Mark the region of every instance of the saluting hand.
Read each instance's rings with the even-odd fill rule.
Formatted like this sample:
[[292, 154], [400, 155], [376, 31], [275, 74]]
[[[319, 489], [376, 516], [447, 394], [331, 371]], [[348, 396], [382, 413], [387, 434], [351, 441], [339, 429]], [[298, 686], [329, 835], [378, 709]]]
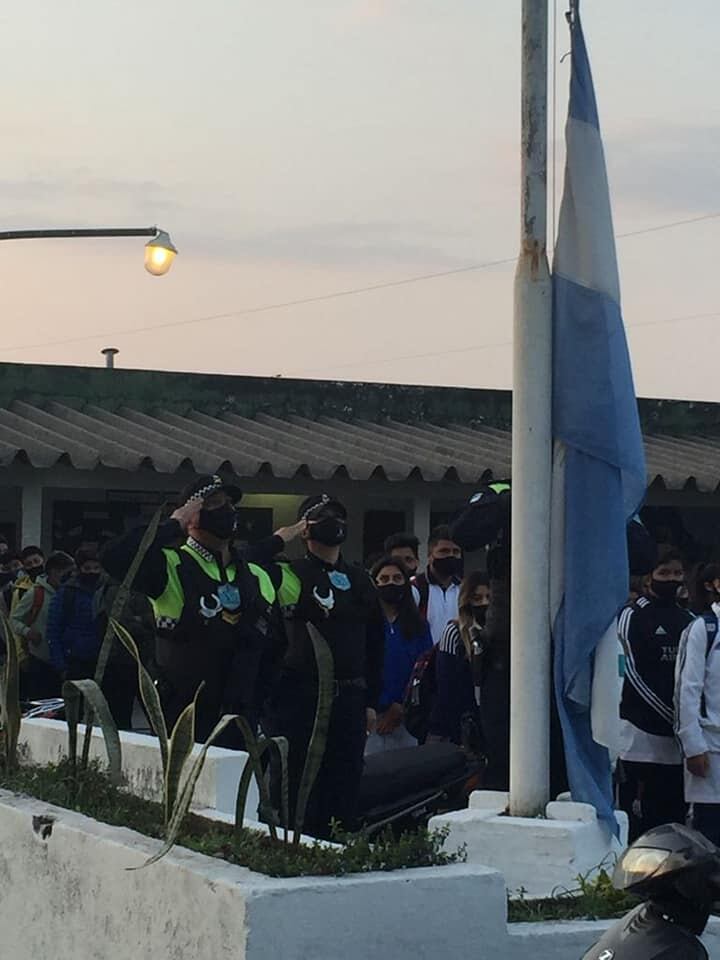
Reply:
[[202, 500], [191, 500], [176, 509], [171, 516], [171, 519], [177, 520], [180, 524], [184, 532], [187, 533], [189, 527], [195, 525], [203, 505]]
[[294, 524], [289, 526], [283, 527], [277, 530], [275, 535], [281, 537], [284, 543], [286, 544], [294, 540], [302, 534], [307, 529], [308, 523], [306, 519], [302, 519]]

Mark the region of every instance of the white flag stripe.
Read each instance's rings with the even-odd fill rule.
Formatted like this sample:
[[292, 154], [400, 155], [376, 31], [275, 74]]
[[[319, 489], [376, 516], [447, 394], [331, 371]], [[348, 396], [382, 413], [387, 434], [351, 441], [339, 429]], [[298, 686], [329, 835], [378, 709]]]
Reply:
[[[565, 174], [565, 186], [553, 266], [554, 274], [561, 275], [581, 285], [605, 294], [620, 304], [619, 280], [615, 252], [615, 244], [602, 141], [597, 127], [569, 117], [566, 128], [568, 159]], [[593, 224], [593, 230], [587, 230], [587, 224]]]

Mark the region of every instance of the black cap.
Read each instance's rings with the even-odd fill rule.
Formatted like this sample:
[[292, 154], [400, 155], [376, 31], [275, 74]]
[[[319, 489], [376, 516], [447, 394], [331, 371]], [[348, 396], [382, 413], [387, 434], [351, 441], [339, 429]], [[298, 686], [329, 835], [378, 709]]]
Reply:
[[298, 520], [306, 519], [311, 520], [317, 520], [322, 514], [331, 513], [344, 519], [347, 519], [347, 511], [344, 505], [336, 498], [332, 497], [325, 493], [309, 496], [301, 504], [298, 511]]
[[242, 497], [242, 492], [239, 487], [224, 481], [219, 475], [202, 475], [185, 486], [179, 496], [179, 504], [183, 505], [192, 500], [204, 500], [212, 494], [221, 491], [227, 493], [233, 503], [239, 502]]

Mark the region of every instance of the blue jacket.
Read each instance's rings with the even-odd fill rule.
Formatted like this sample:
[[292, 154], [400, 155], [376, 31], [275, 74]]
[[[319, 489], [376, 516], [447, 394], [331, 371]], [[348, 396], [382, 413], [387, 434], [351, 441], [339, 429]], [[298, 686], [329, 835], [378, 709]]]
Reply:
[[393, 702], [403, 703], [405, 691], [415, 664], [420, 655], [433, 647], [429, 624], [424, 624], [424, 630], [416, 636], [407, 638], [402, 634], [398, 622], [392, 623], [383, 618], [385, 641], [383, 672], [383, 686], [379, 704], [379, 712], [385, 711]]
[[437, 648], [436, 661], [436, 675], [437, 691], [431, 714], [429, 729], [430, 734], [448, 739], [457, 744], [462, 745], [461, 719], [467, 714], [477, 715], [477, 710], [471, 665], [466, 655], [464, 646], [456, 623], [450, 621]]
[[101, 642], [97, 621], [97, 613], [94, 602], [95, 590], [90, 590], [73, 580], [59, 588], [52, 601], [48, 614], [46, 636], [53, 665], [60, 672], [66, 671], [68, 659], [91, 661], [97, 657]]

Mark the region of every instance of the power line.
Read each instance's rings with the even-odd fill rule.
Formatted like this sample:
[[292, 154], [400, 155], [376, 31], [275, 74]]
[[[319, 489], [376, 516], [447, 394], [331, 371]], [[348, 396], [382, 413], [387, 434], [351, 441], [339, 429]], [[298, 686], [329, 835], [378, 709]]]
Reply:
[[[517, 256], [486, 261], [482, 263], [362, 286], [309, 297], [300, 298], [210, 315], [135, 328], [123, 328], [52, 341], [47, 341], [12, 347], [0, 347], [0, 353], [10, 353], [68, 345], [121, 336], [128, 336], [244, 316], [248, 316], [272, 311], [348, 297], [376, 291], [410, 285], [415, 283], [483, 270], [517, 262]], [[720, 211], [687, 219], [679, 220], [616, 235], [617, 240], [692, 224], [720, 217]]]
[[59, 346], [118, 336], [124, 336], [172, 328], [261, 313], [361, 294], [469, 272], [477, 271], [516, 262], [517, 257], [509, 257], [463, 267], [368, 285], [309, 297], [301, 298], [200, 317], [168, 322], [147, 327], [113, 330], [60, 340], [15, 347], [1, 347], [0, 353], [22, 351], [54, 346]]
[[[332, 370], [344, 369], [361, 366], [367, 363], [371, 363], [375, 365], [421, 359], [430, 359], [472, 352], [481, 352], [486, 350], [512, 347], [512, 340], [505, 340], [500, 342], [459, 347], [446, 350], [393, 356], [389, 357], [368, 357], [347, 363], [333, 364]], [[630, 332], [638, 328], [661, 324], [683, 322], [720, 317], [720, 311], [711, 312], [667, 318], [660, 318], [626, 325], [626, 330]], [[308, 370], [306, 367], [304, 371], [292, 371], [285, 376], [293, 376], [311, 372], [330, 372], [328, 368], [316, 368]]]

